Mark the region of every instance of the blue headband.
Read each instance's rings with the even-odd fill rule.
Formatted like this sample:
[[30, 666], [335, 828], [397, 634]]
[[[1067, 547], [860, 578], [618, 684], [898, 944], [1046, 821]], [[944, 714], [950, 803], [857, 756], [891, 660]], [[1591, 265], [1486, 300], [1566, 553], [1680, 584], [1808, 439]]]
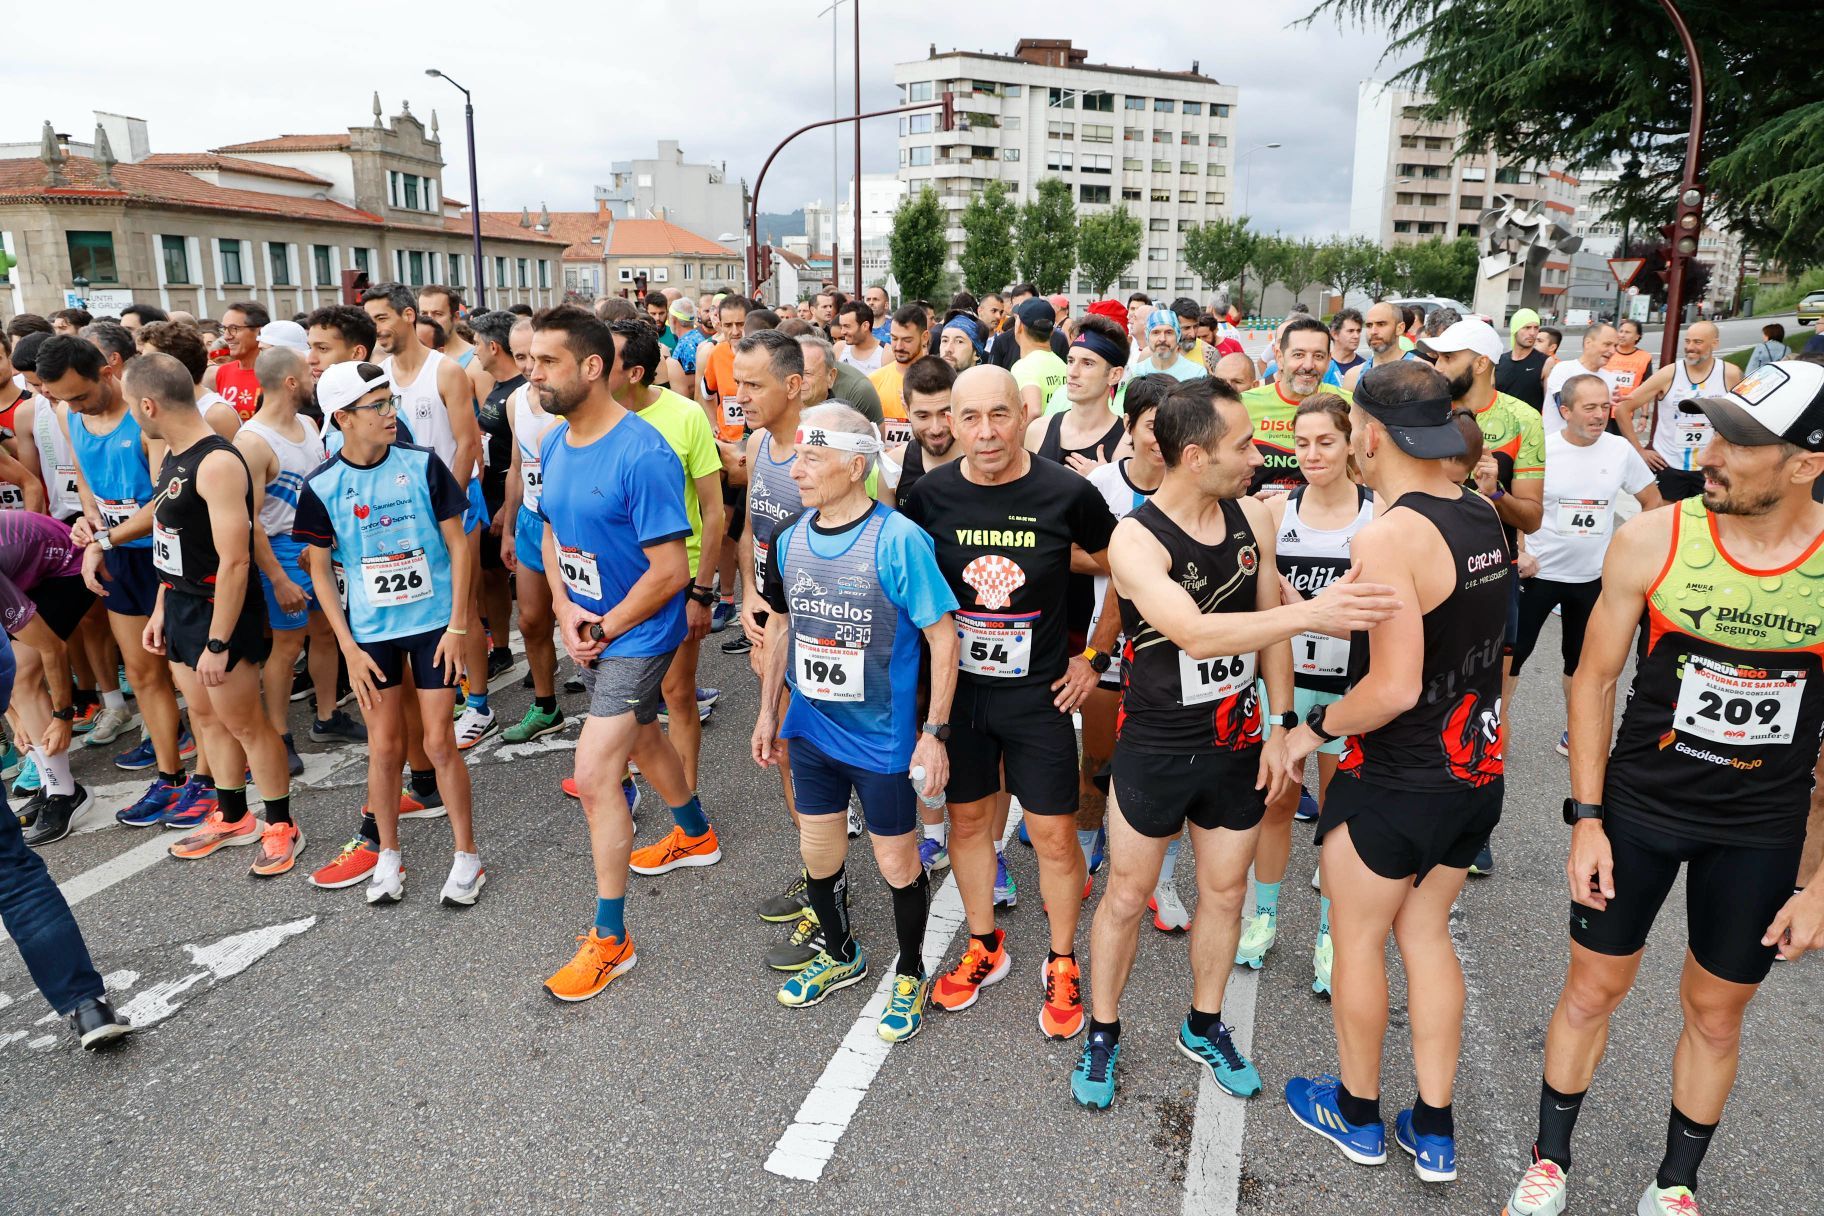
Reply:
[[955, 329], [965, 333], [975, 350], [978, 357], [984, 354], [985, 348], [978, 323], [971, 317], [960, 314], [947, 322], [943, 327], [944, 331]]
[[1108, 336], [1091, 330], [1083, 330], [1070, 345], [1084, 348], [1102, 358], [1113, 367], [1125, 367], [1127, 360], [1127, 351]]
[[1153, 311], [1149, 314], [1146, 325], [1146, 329], [1149, 333], [1154, 329], [1168, 324], [1175, 333], [1181, 332], [1180, 323], [1177, 314], [1167, 309], [1160, 308]]

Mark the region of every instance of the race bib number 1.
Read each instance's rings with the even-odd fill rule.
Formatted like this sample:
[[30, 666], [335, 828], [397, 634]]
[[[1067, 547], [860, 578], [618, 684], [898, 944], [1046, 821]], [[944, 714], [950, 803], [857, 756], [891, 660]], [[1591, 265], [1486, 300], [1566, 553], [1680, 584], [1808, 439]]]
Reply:
[[1342, 677], [1347, 674], [1350, 640], [1324, 634], [1306, 632], [1292, 639], [1295, 673], [1300, 675], [1330, 677]]
[[402, 606], [430, 598], [434, 593], [428, 560], [423, 549], [415, 549], [405, 553], [367, 557], [362, 560], [362, 575], [369, 602], [377, 606]]
[[1806, 677], [1803, 671], [1763, 671], [1759, 669], [1745, 669], [1692, 654], [1687, 657], [1674, 715], [1674, 729], [1715, 743], [1736, 746], [1789, 744], [1793, 741]]
[[602, 597], [602, 583], [598, 565], [594, 554], [574, 547], [559, 545], [558, 550], [561, 579], [567, 588], [576, 595], [599, 601]]
[[1251, 685], [1254, 679], [1255, 655], [1220, 657], [1198, 660], [1179, 650], [1181, 686], [1181, 703], [1186, 706], [1205, 704], [1227, 698]]
[[1036, 625], [1036, 614], [1004, 617], [957, 613], [955, 617], [959, 642], [959, 665], [962, 670], [977, 676], [1011, 678], [1030, 673], [1033, 630]]
[[861, 649], [842, 646], [831, 642], [809, 639], [801, 635], [796, 637], [797, 675], [797, 691], [812, 699], [833, 702], [859, 702], [864, 699], [865, 683], [864, 657]]

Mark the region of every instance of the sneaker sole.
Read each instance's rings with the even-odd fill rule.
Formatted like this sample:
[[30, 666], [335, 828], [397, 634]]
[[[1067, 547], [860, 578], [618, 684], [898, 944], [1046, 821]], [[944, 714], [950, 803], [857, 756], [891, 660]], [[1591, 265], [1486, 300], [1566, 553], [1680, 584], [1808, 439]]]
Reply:
[[694, 855], [678, 858], [659, 866], [650, 868], [635, 866], [630, 863], [629, 867], [632, 872], [645, 876], [659, 876], [681, 868], [704, 867], [716, 864], [721, 860], [722, 855], [719, 848], [709, 853]]
[[554, 999], [566, 1003], [577, 1003], [591, 999], [602, 991], [615, 979], [631, 970], [637, 961], [637, 953], [628, 957], [609, 971], [597, 986], [583, 994], [566, 996], [553, 991], [547, 982], [543, 987], [547, 994]]
[[466, 742], [458, 740], [458, 751], [467, 751], [501, 729], [497, 720], [477, 735]]
[[999, 908], [1011, 909], [1017, 907], [1018, 901], [1017, 893], [1010, 893], [1004, 897], [997, 892], [994, 901], [994, 907]]
[[796, 973], [808, 968], [817, 956], [813, 955], [800, 962], [795, 962], [783, 964], [773, 962], [769, 959], [764, 963], [768, 968], [783, 973]]
[[1180, 1053], [1193, 1061], [1211, 1075], [1213, 1081], [1225, 1094], [1244, 1100], [1257, 1096], [1262, 1090], [1258, 1085], [1252, 1091], [1244, 1093], [1231, 1087], [1224, 1083], [1205, 1059], [1183, 1043], [1181, 1037], [1175, 1044]]
[[187, 822], [178, 822], [161, 818], [157, 823], [165, 829], [184, 832], [192, 832], [201, 827], [207, 815], [202, 818]]
[[902, 1035], [892, 1035], [882, 1026], [877, 1026], [877, 1034], [883, 1041], [893, 1044], [906, 1042], [917, 1035], [922, 1028], [923, 1020], [922, 1016]]
[[933, 992], [932, 1003], [949, 1012], [961, 1012], [973, 1006], [979, 998], [982, 989], [999, 982], [1009, 973], [1011, 962], [1011, 956], [1004, 953], [1002, 962], [974, 987], [966, 1001], [955, 1005], [944, 1005]]
[[1396, 1135], [1395, 1143], [1412, 1158], [1415, 1174], [1422, 1182], [1435, 1183], [1455, 1181], [1459, 1172], [1453, 1168], [1447, 1172], [1429, 1169], [1419, 1164], [1415, 1150], [1399, 1140]]
[[182, 860], [200, 860], [224, 848], [257, 844], [260, 834], [256, 832], [243, 835], [222, 837], [215, 840], [199, 852], [179, 853], [176, 848], [182, 841], [175, 842], [168, 851], [171, 857]]
[[1386, 1155], [1384, 1151], [1377, 1157], [1362, 1153], [1343, 1144], [1332, 1136], [1329, 1132], [1310, 1122], [1295, 1109], [1288, 1100], [1287, 1105], [1296, 1122], [1313, 1132], [1332, 1145], [1347, 1159], [1356, 1164], [1366, 1166], [1376, 1166], [1385, 1165]]
[[509, 729], [503, 732], [503, 741], [507, 743], [522, 743], [529, 742], [548, 735], [562, 731], [568, 723], [568, 719], [560, 719], [546, 726], [541, 727], [519, 737], [515, 737], [515, 729]]
[[1156, 914], [1152, 922], [1155, 929], [1160, 932], [1170, 934], [1186, 933], [1190, 927], [1188, 919], [1184, 925], [1176, 926], [1167, 924]]
[[447, 806], [440, 805], [427, 807], [414, 811], [401, 811], [398, 816], [401, 821], [410, 820], [431, 820], [445, 818], [448, 814]]
[[267, 868], [263, 868], [260, 862], [256, 861], [250, 868], [250, 875], [258, 877], [272, 877], [287, 873], [294, 869], [306, 843], [304, 835], [300, 828], [296, 842], [289, 856], [281, 863], [273, 863]]
[[461, 895], [452, 895], [450, 885], [446, 884], [440, 896], [440, 904], [445, 907], [469, 907], [475, 904], [481, 890], [486, 883], [486, 873], [485, 869], [478, 873], [476, 881], [465, 898]]
[[827, 984], [812, 998], [796, 1003], [786, 1001], [783, 989], [775, 996], [780, 1004], [788, 1008], [808, 1008], [819, 1004], [837, 991], [856, 984], [867, 977], [869, 968], [865, 965], [856, 972], [844, 978]]
[[322, 744], [353, 743], [365, 743], [366, 739], [359, 739], [337, 732], [319, 734], [312, 730], [308, 737], [311, 742]]
[[1114, 1098], [1111, 1094], [1105, 1102], [1097, 1097], [1085, 1097], [1072, 1088], [1072, 1099], [1082, 1108], [1088, 1110], [1106, 1110], [1112, 1108]]
[[83, 1049], [93, 1051], [115, 1042], [131, 1033], [133, 1029], [131, 1025], [118, 1022], [91, 1030], [80, 1037], [80, 1044]]
[[777, 915], [772, 915], [762, 912], [755, 913], [761, 921], [768, 923], [786, 923], [800, 918], [808, 908], [808, 904], [788, 913]]
[[1073, 1039], [1083, 1032], [1087, 1024], [1087, 1018], [1079, 1008], [1078, 1022], [1075, 1028], [1067, 1033], [1060, 1033], [1052, 1031], [1047, 1025], [1045, 1012], [1042, 1008], [1039, 1020], [1039, 1024], [1042, 1034], [1049, 1040], [1062, 1042]]
[[330, 881], [321, 880], [316, 873], [309, 877], [309, 882], [320, 889], [331, 890], [345, 889], [366, 881], [371, 875], [373, 867], [369, 868], [351, 877]]
[[402, 883], [397, 893], [381, 892], [377, 893], [371, 892], [367, 894], [366, 901], [370, 906], [393, 905], [402, 902], [404, 892]]
[[34, 839], [26, 842], [30, 848], [38, 848], [49, 844], [58, 842], [68, 837], [71, 833], [70, 827], [66, 824], [63, 830], [59, 833]]

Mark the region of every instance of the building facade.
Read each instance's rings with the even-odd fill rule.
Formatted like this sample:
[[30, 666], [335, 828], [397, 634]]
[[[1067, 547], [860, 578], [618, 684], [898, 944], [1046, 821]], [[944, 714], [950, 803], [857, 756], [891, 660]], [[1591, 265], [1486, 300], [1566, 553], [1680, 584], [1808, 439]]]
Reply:
[[745, 231], [747, 191], [745, 181], [729, 178], [725, 164], [688, 164], [677, 140], [660, 140], [655, 158], [612, 162], [609, 181], [594, 190], [598, 210], [622, 220], [662, 219], [712, 241], [725, 234]]
[[[561, 285], [566, 299], [585, 304], [606, 295], [634, 296], [643, 281], [647, 290], [673, 287], [692, 297], [704, 292], [738, 289], [744, 279], [740, 252], [666, 220], [617, 218], [598, 198], [596, 211], [542, 213], [534, 227], [564, 242]], [[483, 213], [502, 222], [527, 222], [525, 217]]]
[[[1192, 276], [1181, 260], [1184, 234], [1195, 225], [1233, 214], [1235, 89], [1200, 73], [1195, 61], [1188, 72], [1089, 64], [1086, 51], [1060, 39], [1020, 39], [1012, 56], [954, 50], [895, 65], [901, 104], [940, 100], [945, 90], [955, 93], [959, 129], [942, 132], [938, 109], [900, 117], [899, 177], [913, 193], [931, 185], [947, 213], [952, 270], [962, 247], [961, 210], [992, 180], [1002, 181], [1016, 205], [1032, 198], [1037, 181], [1052, 176], [1068, 183], [1081, 216], [1123, 205], [1142, 222], [1144, 238], [1140, 257], [1115, 288], [1179, 294], [1215, 288]], [[1073, 280], [1070, 294], [1081, 302], [1102, 287]]]
[[[895, 213], [908, 196], [908, 184], [893, 174], [863, 174], [859, 181], [863, 281], [867, 284], [886, 283], [890, 272], [889, 240]], [[822, 253], [827, 261], [832, 245], [840, 250], [840, 283], [854, 284], [854, 224], [857, 182], [852, 178], [848, 198], [841, 202], [834, 217], [821, 199], [804, 205], [807, 253]]]

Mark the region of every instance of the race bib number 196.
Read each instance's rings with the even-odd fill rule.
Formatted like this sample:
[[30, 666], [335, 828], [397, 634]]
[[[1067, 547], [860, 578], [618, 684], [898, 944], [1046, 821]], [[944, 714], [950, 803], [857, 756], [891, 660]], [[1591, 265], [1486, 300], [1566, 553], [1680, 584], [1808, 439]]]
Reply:
[[1737, 746], [1792, 743], [1806, 679], [1805, 672], [1744, 669], [1697, 655], [1688, 655], [1674, 715], [1675, 729], [1714, 743]]
[[832, 642], [810, 639], [801, 635], [796, 638], [797, 686], [800, 693], [812, 699], [833, 702], [859, 702], [864, 699], [865, 675], [863, 652], [858, 648], [845, 647]]

